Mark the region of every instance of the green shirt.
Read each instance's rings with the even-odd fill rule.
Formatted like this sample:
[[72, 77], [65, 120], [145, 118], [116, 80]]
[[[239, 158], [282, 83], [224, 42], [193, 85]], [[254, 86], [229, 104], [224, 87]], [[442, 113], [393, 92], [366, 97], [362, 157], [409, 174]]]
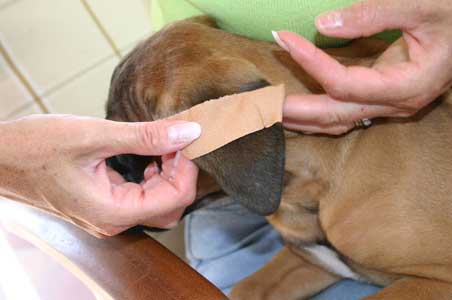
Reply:
[[[348, 6], [357, 0], [151, 0], [151, 10], [153, 29], [158, 30], [167, 23], [197, 15], [208, 15], [214, 18], [220, 27], [224, 30], [255, 39], [273, 41], [271, 30], [287, 30], [295, 32], [312, 41], [320, 47], [337, 47], [346, 44], [347, 40], [332, 39], [322, 35], [316, 30], [314, 22], [317, 15], [333, 9]], [[377, 36], [391, 42], [401, 35], [399, 31], [389, 31]]]

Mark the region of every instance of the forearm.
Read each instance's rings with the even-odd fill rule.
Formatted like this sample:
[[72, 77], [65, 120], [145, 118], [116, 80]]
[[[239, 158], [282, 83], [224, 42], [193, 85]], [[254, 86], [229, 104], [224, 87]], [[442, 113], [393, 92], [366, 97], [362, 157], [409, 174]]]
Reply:
[[[184, 148], [200, 135], [201, 131], [198, 124], [179, 121], [160, 121], [131, 124], [92, 118], [86, 118], [67, 115], [39, 115], [23, 118], [12, 122], [0, 123], [0, 196], [31, 205], [50, 212], [74, 223], [95, 235], [114, 235], [140, 223], [162, 227], [169, 226], [179, 219], [185, 207], [192, 203], [196, 194], [197, 170], [196, 165], [182, 155], [176, 160], [175, 152]], [[105, 158], [125, 153], [134, 153], [144, 155], [162, 155], [162, 168], [175, 176], [169, 179], [168, 175], [158, 170], [149, 175], [142, 185], [128, 183], [117, 173], [107, 167]], [[176, 138], [172, 138], [168, 134], [170, 130], [176, 133]]]
[[0, 196], [10, 198], [11, 196], [13, 183], [12, 182], [12, 168], [10, 164], [11, 144], [11, 139], [10, 135], [11, 135], [9, 127], [10, 126], [8, 122], [0, 122], [0, 139], [2, 144], [0, 151]]
[[47, 205], [44, 201], [40, 201], [38, 197], [27, 191], [34, 190], [26, 187], [28, 185], [28, 181], [24, 175], [28, 171], [22, 167], [27, 165], [26, 155], [20, 155], [20, 153], [26, 153], [28, 147], [21, 142], [20, 133], [15, 122], [0, 122], [0, 139], [2, 143], [0, 150], [0, 196], [8, 199], [24, 203], [46, 209]]

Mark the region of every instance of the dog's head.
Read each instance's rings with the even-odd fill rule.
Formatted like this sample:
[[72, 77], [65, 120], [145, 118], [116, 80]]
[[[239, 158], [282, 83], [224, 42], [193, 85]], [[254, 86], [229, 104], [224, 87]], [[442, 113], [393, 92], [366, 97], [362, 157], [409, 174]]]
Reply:
[[[107, 105], [107, 118], [120, 121], [150, 121], [166, 117], [189, 108], [204, 101], [227, 95], [248, 91], [264, 87], [270, 84], [261, 74], [256, 66], [244, 57], [257, 49], [243, 49], [242, 38], [219, 30], [210, 18], [200, 17], [168, 26], [139, 45], [117, 66], [112, 77], [109, 98]], [[284, 138], [282, 124], [277, 124], [271, 127], [243, 137], [194, 160], [203, 173], [198, 182], [198, 189], [210, 192], [221, 189], [249, 209], [261, 215], [267, 215], [273, 213], [279, 205], [281, 195], [284, 170]], [[109, 159], [108, 163], [128, 180], [138, 182], [142, 180], [145, 167], [157, 157], [143, 157], [126, 154]], [[219, 187], [211, 188], [212, 177]]]

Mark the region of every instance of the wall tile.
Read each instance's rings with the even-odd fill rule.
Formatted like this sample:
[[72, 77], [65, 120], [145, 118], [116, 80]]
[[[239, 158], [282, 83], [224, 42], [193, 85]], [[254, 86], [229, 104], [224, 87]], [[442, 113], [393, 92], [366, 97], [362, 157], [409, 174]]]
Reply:
[[148, 13], [142, 0], [130, 0], [126, 1], [122, 0], [87, 0], [90, 6], [111, 37], [115, 41], [116, 45], [120, 49], [142, 38], [151, 32], [151, 27]]
[[64, 113], [105, 118], [104, 106], [108, 96], [108, 92], [111, 76], [115, 67], [119, 61], [117, 57], [111, 57], [85, 74], [69, 83], [48, 96], [44, 100], [52, 113]]
[[0, 29], [3, 39], [12, 57], [40, 95], [52, 87], [111, 54], [113, 52], [92, 19], [86, 11], [80, 1], [74, 0], [57, 1], [53, 0], [21, 0], [0, 10]]
[[128, 44], [128, 45], [121, 49], [120, 52], [122, 56], [123, 57], [124, 57], [132, 51], [140, 42], [144, 40], [144, 38], [139, 40]]
[[39, 106], [37, 104], [31, 103], [28, 105], [24, 105], [26, 106], [22, 107], [7, 117], [6, 120], [14, 120], [23, 117], [33, 114], [39, 114], [43, 113]]
[[2, 56], [0, 54], [0, 120], [4, 119], [16, 110], [28, 103], [32, 102], [32, 98], [22, 84], [9, 67], [6, 63]]
[[0, 0], [0, 9], [6, 7], [7, 5], [11, 5], [14, 2], [18, 0]]

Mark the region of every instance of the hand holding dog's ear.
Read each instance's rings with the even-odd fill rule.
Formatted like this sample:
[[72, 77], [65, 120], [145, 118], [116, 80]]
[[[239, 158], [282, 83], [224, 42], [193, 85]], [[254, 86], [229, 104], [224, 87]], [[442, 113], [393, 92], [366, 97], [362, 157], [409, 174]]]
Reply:
[[[116, 234], [138, 224], [164, 228], [172, 226], [180, 217], [184, 210], [195, 198], [198, 168], [178, 151], [200, 136], [201, 130], [197, 123], [177, 121], [160, 121], [141, 123], [126, 123], [64, 115], [37, 115], [10, 122], [0, 124], [0, 134], [3, 143], [0, 155], [0, 195], [41, 208], [69, 220], [97, 236]], [[111, 156], [126, 153], [145, 155], [162, 155], [162, 171], [156, 164], [149, 165], [140, 184], [126, 182], [120, 175], [106, 165], [105, 159]]]
[[312, 76], [322, 85], [327, 93], [322, 95], [291, 95], [287, 97], [284, 110], [285, 125], [289, 128], [302, 131], [319, 133], [340, 134], [352, 129], [354, 122], [360, 119], [388, 116], [401, 117], [411, 116], [448, 89], [452, 81], [452, 8], [450, 1], [408, 0], [397, 1], [387, 0], [368, 0], [344, 9], [327, 13], [318, 17], [316, 23], [318, 30], [324, 35], [341, 38], [356, 38], [370, 36], [388, 29], [400, 29], [404, 36], [390, 46], [377, 61], [372, 68], [358, 67], [346, 67], [306, 40], [293, 33], [280, 31], [276, 38], [278, 43]]

